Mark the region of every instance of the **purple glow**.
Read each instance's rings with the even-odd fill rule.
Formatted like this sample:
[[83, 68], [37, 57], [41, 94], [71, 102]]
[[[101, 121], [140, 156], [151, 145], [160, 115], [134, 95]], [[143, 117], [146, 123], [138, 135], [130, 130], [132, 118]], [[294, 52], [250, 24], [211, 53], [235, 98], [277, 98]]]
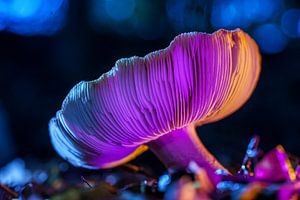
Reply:
[[294, 169], [293, 169], [286, 153], [282, 146], [279, 145], [273, 150], [266, 154], [262, 160], [256, 165], [255, 170], [255, 176], [258, 180], [279, 181], [293, 181], [296, 179]]
[[[49, 127], [51, 139], [55, 149], [61, 156], [77, 166], [92, 168], [105, 168], [119, 165], [132, 159], [146, 150], [148, 145], [159, 156], [166, 166], [173, 167], [185, 167], [191, 160], [190, 156], [200, 156], [195, 160], [202, 167], [215, 169], [222, 167], [200, 142], [195, 132], [195, 125], [201, 125], [222, 119], [240, 108], [250, 96], [256, 85], [260, 71], [260, 57], [257, 45], [247, 34], [240, 30], [231, 31], [221, 30], [212, 34], [198, 33], [197, 32], [181, 34], [174, 39], [168, 48], [148, 54], [144, 57], [133, 57], [118, 60], [111, 70], [96, 80], [88, 82], [82, 81], [74, 87], [63, 102], [62, 108], [50, 122]], [[172, 151], [176, 146], [170, 147], [166, 150], [154, 147], [160, 142], [165, 145], [167, 141], [162, 138], [177, 131], [185, 133], [187, 137], [176, 133], [176, 137], [181, 147], [181, 160], [175, 160], [180, 148]], [[190, 144], [190, 151], [184, 152], [186, 146]], [[174, 159], [168, 161], [167, 156]]]

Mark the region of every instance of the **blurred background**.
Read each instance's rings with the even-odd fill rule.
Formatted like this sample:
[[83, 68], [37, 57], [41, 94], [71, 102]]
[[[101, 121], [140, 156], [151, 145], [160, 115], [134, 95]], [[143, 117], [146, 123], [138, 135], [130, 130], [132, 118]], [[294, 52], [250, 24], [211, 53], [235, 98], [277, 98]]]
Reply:
[[[281, 143], [290, 153], [300, 156], [300, 60], [300, 2], [295, 0], [168, 0], [88, 0], [84, 1], [74, 0], [0, 0], [0, 163], [0, 167], [17, 158], [45, 161], [58, 158], [51, 145], [48, 133], [48, 122], [60, 108], [62, 101], [72, 87], [81, 80], [90, 80], [98, 78], [101, 74], [108, 71], [118, 59], [135, 55], [142, 56], [150, 52], [167, 47], [171, 40], [180, 33], [191, 31], [212, 32], [220, 28], [233, 29], [240, 27], [254, 37], [260, 47], [263, 67], [260, 81], [256, 90], [250, 100], [240, 110], [224, 120], [198, 128], [199, 135], [207, 147], [227, 166], [240, 166], [248, 142], [255, 133], [261, 136], [261, 147], [266, 152]], [[145, 166], [156, 159], [150, 151], [138, 158], [135, 162]], [[17, 160], [19, 165], [23, 163]]]

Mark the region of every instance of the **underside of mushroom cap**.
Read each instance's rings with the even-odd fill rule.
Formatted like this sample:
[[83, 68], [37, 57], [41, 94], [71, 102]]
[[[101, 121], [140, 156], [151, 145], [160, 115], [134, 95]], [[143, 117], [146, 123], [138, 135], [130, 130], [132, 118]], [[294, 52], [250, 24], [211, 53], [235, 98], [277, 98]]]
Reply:
[[[81, 142], [78, 141], [82, 140], [72, 133], [64, 123], [63, 119], [59, 121], [60, 115], [59, 111], [56, 118], [51, 118], [49, 125], [49, 129], [52, 143], [56, 150], [63, 158], [71, 163], [75, 166], [89, 168], [89, 169], [106, 168], [110, 168], [127, 162], [133, 159], [148, 149], [148, 147], [144, 145], [141, 145], [137, 147], [129, 147], [125, 148], [121, 146], [114, 146], [112, 150], [111, 145], [100, 141], [95, 138], [91, 140], [93, 138], [89, 138], [91, 145], [85, 145], [83, 146]], [[106, 152], [110, 150], [110, 153], [100, 154], [100, 152]], [[100, 151], [97, 147], [101, 147]], [[100, 157], [100, 160], [96, 159]]]
[[220, 30], [212, 34], [199, 33], [195, 32], [182, 34], [176, 37], [166, 49], [151, 53], [142, 58], [134, 57], [118, 60], [113, 68], [96, 80], [88, 82], [81, 82], [74, 87], [67, 96], [63, 103], [62, 108], [50, 122], [49, 127], [52, 142], [56, 150], [61, 156], [77, 166], [93, 168], [102, 168], [115, 166], [128, 161], [148, 148], [143, 145], [173, 130], [193, 124], [204, 124], [221, 119], [237, 110], [251, 95], [256, 85], [260, 71], [260, 56], [257, 45], [247, 34], [240, 30], [230, 31]]

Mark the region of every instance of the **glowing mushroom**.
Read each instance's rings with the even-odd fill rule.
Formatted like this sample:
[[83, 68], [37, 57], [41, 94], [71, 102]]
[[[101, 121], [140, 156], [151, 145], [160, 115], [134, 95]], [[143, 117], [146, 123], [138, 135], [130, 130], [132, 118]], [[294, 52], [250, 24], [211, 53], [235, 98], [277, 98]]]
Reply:
[[260, 55], [256, 42], [240, 29], [233, 31], [220, 30], [212, 34], [199, 33], [195, 32], [182, 34], [176, 37], [166, 49], [154, 52], [142, 57], [134, 57], [118, 60], [113, 68], [96, 80], [88, 82], [80, 82], [71, 90], [64, 101], [61, 109], [50, 122], [49, 127], [51, 139], [55, 149], [62, 157], [76, 166], [91, 168], [110, 168], [129, 161], [150, 148], [167, 167], [186, 167], [190, 161], [194, 161], [200, 166], [207, 169], [218, 169], [223, 167], [208, 151], [198, 138], [195, 130], [195, 126], [219, 120], [232, 113], [242, 106], [251, 95], [256, 85], [260, 71]]

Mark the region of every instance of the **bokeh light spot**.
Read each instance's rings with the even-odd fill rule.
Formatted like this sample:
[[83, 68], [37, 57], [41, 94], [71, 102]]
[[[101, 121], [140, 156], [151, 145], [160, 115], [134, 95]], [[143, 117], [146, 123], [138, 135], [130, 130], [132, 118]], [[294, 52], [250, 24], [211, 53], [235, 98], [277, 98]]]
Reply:
[[113, 20], [118, 21], [122, 21], [127, 19], [132, 16], [133, 13], [135, 8], [135, 0], [124, 0], [120, 1], [116, 0], [106, 0], [105, 3], [105, 9], [107, 13]]
[[180, 0], [168, 0], [166, 3], [166, 12], [169, 23], [170, 23], [176, 32], [185, 32], [190, 31], [205, 30], [206, 26], [205, 10], [204, 11], [203, 1], [199, 0], [198, 1], [188, 0], [184, 1]]
[[31, 180], [32, 176], [30, 171], [26, 169], [25, 164], [25, 162], [21, 159], [17, 158], [9, 163], [7, 165], [0, 169], [0, 183], [5, 184], [9, 186], [12, 186], [23, 185]]
[[300, 37], [299, 27], [300, 19], [300, 10], [298, 9], [289, 9], [291, 10], [287, 10], [283, 15], [281, 19], [281, 26], [283, 31], [287, 36], [295, 38], [298, 37]]
[[4, 30], [18, 34], [23, 35], [51, 35], [55, 33], [62, 28], [65, 19], [68, 2], [67, 0], [53, 0], [49, 1], [45, 0], [11, 0], [9, 1], [0, 1], [0, 30]]
[[280, 52], [286, 47], [288, 40], [284, 34], [283, 34], [278, 26], [274, 24], [265, 24], [260, 26], [254, 31], [254, 35], [253, 35], [259, 46], [262, 51], [262, 52], [271, 54]]
[[273, 14], [278, 12], [282, 6], [282, 0], [266, 0], [262, 1], [258, 0], [215, 0], [212, 7], [211, 18], [211, 23], [214, 28], [236, 28], [238, 27], [242, 28], [246, 28], [255, 22], [260, 22], [265, 21], [269, 19], [275, 15]]
[[10, 4], [10, 8], [11, 14], [17, 17], [23, 18], [32, 17], [38, 10], [40, 6], [40, 0], [13, 0], [11, 6]]
[[165, 191], [167, 187], [171, 182], [171, 177], [167, 174], [162, 175], [159, 179], [158, 183], [158, 187], [159, 191]]

